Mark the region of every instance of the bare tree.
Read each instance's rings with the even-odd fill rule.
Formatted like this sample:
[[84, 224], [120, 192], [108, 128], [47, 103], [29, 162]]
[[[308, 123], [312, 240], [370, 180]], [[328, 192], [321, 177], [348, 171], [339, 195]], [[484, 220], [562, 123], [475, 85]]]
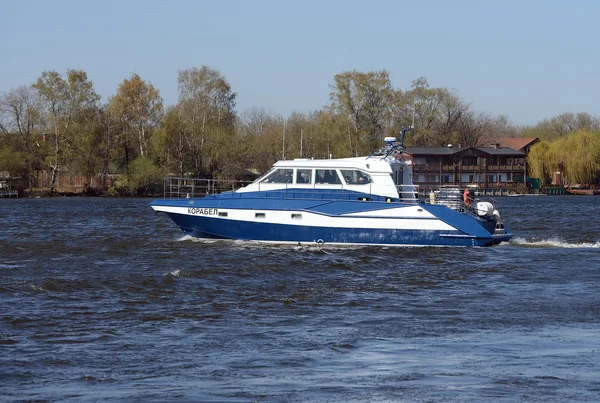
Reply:
[[467, 147], [473, 147], [477, 146], [479, 140], [487, 131], [490, 126], [491, 121], [488, 115], [479, 112], [467, 111], [463, 113], [458, 121], [457, 130], [458, 135], [457, 139], [459, 143]]

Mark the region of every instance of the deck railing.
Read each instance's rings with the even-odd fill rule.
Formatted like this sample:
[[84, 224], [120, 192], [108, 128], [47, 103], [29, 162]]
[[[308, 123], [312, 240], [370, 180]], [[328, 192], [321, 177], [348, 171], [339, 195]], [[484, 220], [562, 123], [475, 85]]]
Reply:
[[464, 194], [459, 187], [444, 187], [430, 193], [424, 200], [426, 204], [437, 204], [444, 205], [461, 212], [466, 212], [476, 216], [477, 212], [475, 207], [477, 202], [490, 202], [495, 210], [496, 209], [497, 203], [495, 199], [489, 196], [481, 194], [476, 195], [471, 193], [468, 197], [468, 203], [466, 203]]
[[[191, 178], [173, 177], [167, 177], [164, 181], [164, 199], [170, 199], [193, 198], [201, 198], [206, 196], [230, 191], [230, 193], [253, 182], [245, 181], [222, 180]], [[284, 188], [274, 188], [272, 184], [264, 184], [258, 183], [258, 192], [268, 192], [267, 197], [272, 193], [280, 197], [283, 190], [284, 198], [299, 198], [314, 197], [323, 198], [324, 196], [333, 197], [333, 194], [327, 194], [326, 190], [333, 190], [344, 199], [346, 194], [349, 198], [351, 194], [362, 193], [368, 195], [377, 196], [372, 192], [373, 185], [370, 184], [359, 191], [355, 188], [347, 189], [346, 185], [338, 184], [339, 188], [332, 188], [332, 185], [323, 186], [318, 184], [308, 185], [303, 184], [299, 186], [291, 184], [285, 184]], [[392, 185], [398, 193], [400, 200], [407, 202], [414, 202], [418, 201], [418, 185]], [[240, 193], [240, 198], [245, 193]], [[376, 186], [381, 190], [381, 186]]]

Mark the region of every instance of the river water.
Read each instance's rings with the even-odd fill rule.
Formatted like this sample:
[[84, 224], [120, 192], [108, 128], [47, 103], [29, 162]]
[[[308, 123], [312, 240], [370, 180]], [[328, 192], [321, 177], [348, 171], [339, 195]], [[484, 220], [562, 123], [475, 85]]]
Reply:
[[491, 248], [420, 248], [268, 246], [244, 242], [202, 242], [184, 236], [166, 216], [153, 214], [146, 199], [72, 198], [0, 200], [0, 401], [107, 401], [298, 402], [468, 402], [480, 401], [600, 402], [600, 196], [528, 196], [498, 198], [505, 222], [515, 234], [513, 241]]

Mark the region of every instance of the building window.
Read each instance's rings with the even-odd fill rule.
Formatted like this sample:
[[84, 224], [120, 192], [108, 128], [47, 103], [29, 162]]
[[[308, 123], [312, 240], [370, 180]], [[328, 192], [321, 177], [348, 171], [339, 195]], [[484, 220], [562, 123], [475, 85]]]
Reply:
[[462, 160], [462, 165], [465, 166], [465, 165], [470, 166], [477, 165], [477, 157], [464, 157]]
[[441, 178], [441, 182], [444, 183], [450, 183], [450, 175], [442, 175]]

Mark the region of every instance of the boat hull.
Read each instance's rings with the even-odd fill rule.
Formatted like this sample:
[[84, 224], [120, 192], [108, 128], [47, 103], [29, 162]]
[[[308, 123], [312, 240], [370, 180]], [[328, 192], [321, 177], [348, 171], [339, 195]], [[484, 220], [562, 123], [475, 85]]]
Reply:
[[186, 235], [206, 239], [229, 239], [276, 243], [412, 246], [490, 246], [510, 239], [511, 235], [507, 230], [494, 234], [493, 222], [484, 222], [470, 215], [458, 212], [444, 206], [394, 203], [328, 201], [298, 201], [285, 210], [273, 208], [278, 204], [276, 200], [265, 201], [261, 199], [247, 200], [223, 200], [207, 198], [175, 201], [154, 201], [151, 206], [157, 211], [166, 213], [181, 229]]

